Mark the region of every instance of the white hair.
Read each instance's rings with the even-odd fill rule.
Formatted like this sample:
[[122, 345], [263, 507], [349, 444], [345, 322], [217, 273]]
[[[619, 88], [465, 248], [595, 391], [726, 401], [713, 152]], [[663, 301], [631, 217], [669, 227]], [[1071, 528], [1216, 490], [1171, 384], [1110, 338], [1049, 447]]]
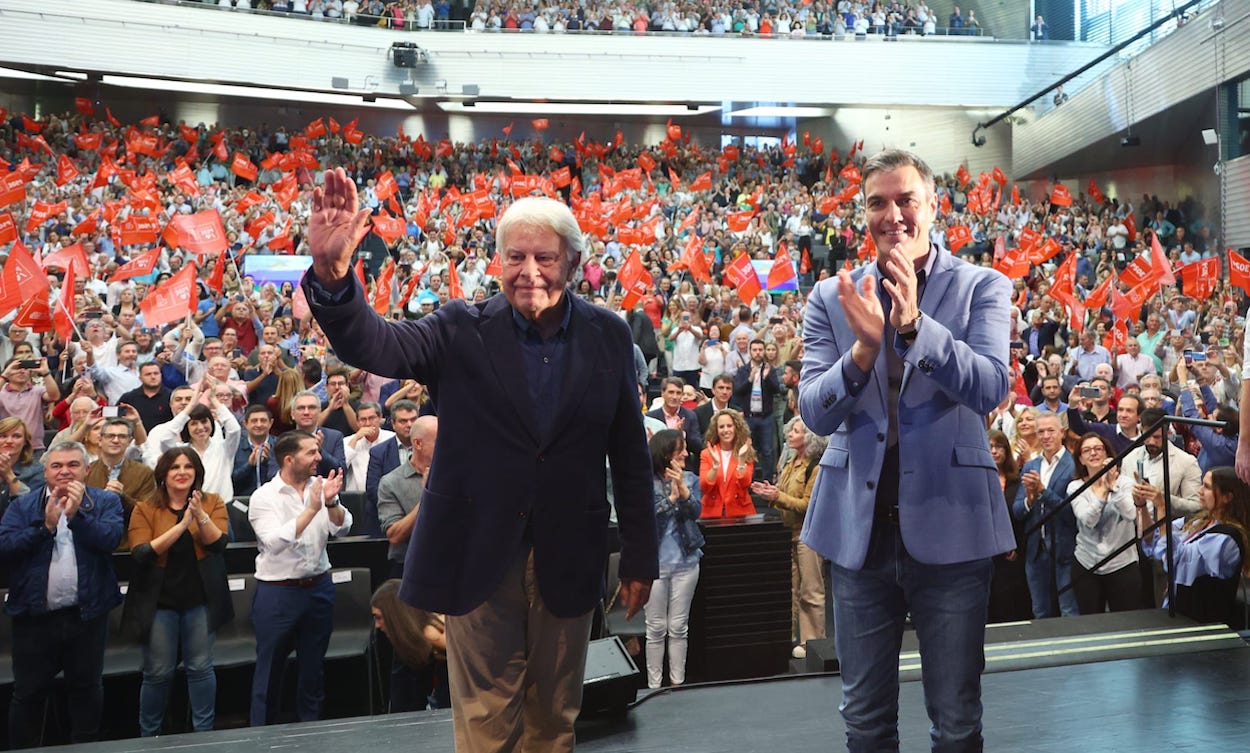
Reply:
[[524, 197], [516, 201], [505, 211], [496, 228], [496, 245], [497, 253], [501, 253], [506, 247], [506, 235], [515, 226], [525, 226], [538, 227], [550, 230], [560, 236], [562, 243], [565, 248], [570, 268], [585, 254], [586, 246], [585, 237], [570, 209], [562, 202], [545, 197]]

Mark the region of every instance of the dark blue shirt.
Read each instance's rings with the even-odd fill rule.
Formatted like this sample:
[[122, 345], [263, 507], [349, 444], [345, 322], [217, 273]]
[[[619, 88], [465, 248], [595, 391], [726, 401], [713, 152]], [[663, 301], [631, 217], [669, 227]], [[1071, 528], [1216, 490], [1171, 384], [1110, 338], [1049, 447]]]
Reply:
[[560, 328], [549, 338], [544, 340], [537, 326], [512, 307], [513, 319], [518, 337], [526, 379], [535, 412], [534, 418], [540, 439], [546, 439], [550, 431], [553, 414], [551, 408], [558, 403], [562, 387], [568, 348], [568, 334], [572, 307], [568, 300], [569, 292], [565, 291], [561, 298], [563, 312]]

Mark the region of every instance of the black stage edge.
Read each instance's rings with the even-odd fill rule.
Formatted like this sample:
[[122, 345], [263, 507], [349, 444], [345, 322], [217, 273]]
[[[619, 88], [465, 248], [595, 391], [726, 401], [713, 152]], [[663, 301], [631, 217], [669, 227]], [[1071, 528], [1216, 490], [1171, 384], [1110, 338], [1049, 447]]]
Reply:
[[[986, 750], [1016, 753], [1099, 753], [1150, 753], [1179, 750], [1219, 753], [1250, 750], [1250, 647], [1234, 648], [993, 673], [983, 677]], [[624, 717], [595, 719], [577, 725], [581, 753], [751, 753], [827, 753], [844, 749], [844, 727], [837, 711], [841, 691], [837, 676], [807, 675], [699, 686], [657, 692], [643, 699]], [[233, 753], [338, 753], [355, 750], [453, 753], [450, 711], [437, 711], [133, 740], [64, 747], [58, 750], [103, 753], [138, 751], [229, 751]], [[929, 750], [928, 727], [920, 682], [903, 682], [900, 694], [901, 751], [918, 753]]]

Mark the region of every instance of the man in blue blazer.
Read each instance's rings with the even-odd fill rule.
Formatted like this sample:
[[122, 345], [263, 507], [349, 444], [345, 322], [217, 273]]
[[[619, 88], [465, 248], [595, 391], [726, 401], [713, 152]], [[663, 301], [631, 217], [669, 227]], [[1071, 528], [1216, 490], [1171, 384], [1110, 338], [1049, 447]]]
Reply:
[[125, 530], [122, 501], [117, 494], [84, 485], [88, 469], [86, 449], [79, 443], [64, 442], [53, 446], [43, 457], [45, 485], [12, 501], [0, 521], [0, 563], [9, 573], [10, 592], [3, 608], [12, 619], [12, 653], [13, 687], [9, 711], [10, 746], [16, 749], [39, 745], [47, 693], [53, 688], [56, 675], [63, 671], [68, 700], [72, 743], [93, 742], [98, 736], [103, 702], [102, 673], [109, 612], [122, 601], [111, 557]]
[[317, 426], [317, 420], [321, 410], [321, 400], [311, 389], [298, 392], [292, 400], [290, 413], [296, 429], [308, 432], [319, 439], [321, 459], [318, 465], [318, 476], [326, 477], [335, 469], [342, 470], [345, 464], [344, 438], [341, 432], [333, 428]]
[[804, 318], [805, 350], [798, 406], [807, 427], [829, 438], [803, 528], [802, 541], [831, 561], [837, 651], [841, 666], [844, 714], [849, 750], [897, 750], [898, 655], [905, 619], [910, 611], [919, 638], [925, 695], [935, 751], [980, 751], [982, 747], [980, 687], [992, 556], [1014, 548], [1011, 524], [988, 445], [984, 418], [1009, 392], [1008, 364], [1010, 283], [1002, 274], [965, 263], [928, 241], [937, 206], [933, 174], [920, 157], [892, 149], [870, 158], [862, 169], [867, 225], [879, 251], [878, 261], [818, 284], [810, 295]]
[[401, 597], [416, 607], [445, 614], [456, 751], [502, 750], [571, 751], [574, 721], [578, 714], [592, 611], [603, 597], [609, 512], [604, 465], [610, 463], [620, 539], [620, 599], [631, 616], [644, 604], [658, 572], [652, 477], [638, 397], [630, 332], [619, 316], [568, 295], [567, 284], [584, 251], [584, 238], [569, 208], [551, 199], [528, 197], [511, 204], [495, 228], [503, 294], [472, 305], [456, 299], [417, 321], [388, 321], [374, 313], [351, 269], [352, 250], [367, 230], [368, 209], [360, 210], [355, 185], [341, 169], [326, 173], [324, 188], [315, 189], [309, 239], [314, 264], [302, 283], [314, 314], [342, 361], [382, 376], [416, 379], [428, 387], [438, 408], [440, 430], [406, 559]]
[[383, 537], [377, 506], [379, 485], [382, 478], [410, 458], [411, 446], [411, 431], [420, 411], [419, 405], [410, 400], [397, 400], [391, 408], [391, 426], [395, 436], [370, 449], [365, 488], [366, 500], [364, 520], [360, 522], [357, 532], [368, 536]]
[[688, 455], [686, 469], [698, 474], [699, 456], [703, 446], [703, 437], [700, 432], [698, 417], [694, 411], [681, 405], [682, 392], [686, 383], [681, 377], [666, 377], [661, 382], [661, 397], [664, 403], [658, 408], [648, 412], [647, 416], [664, 422], [670, 428], [677, 429], [683, 432]]
[[[1058, 414], [1043, 412], [1038, 417], [1036, 427], [1042, 454], [1026, 462], [1021, 470], [1021, 481], [1013, 506], [1013, 515], [1030, 529], [1065, 500], [1075, 471], [1074, 457], [1064, 449], [1062, 440], [1065, 432]], [[1056, 591], [1070, 585], [1077, 525], [1071, 505], [1067, 505], [1040, 529], [1029, 534], [1026, 543], [1025, 564], [1034, 618], [1056, 617], [1054, 604]], [[1080, 615], [1075, 591], [1069, 589], [1058, 596], [1059, 611], [1062, 616]]]

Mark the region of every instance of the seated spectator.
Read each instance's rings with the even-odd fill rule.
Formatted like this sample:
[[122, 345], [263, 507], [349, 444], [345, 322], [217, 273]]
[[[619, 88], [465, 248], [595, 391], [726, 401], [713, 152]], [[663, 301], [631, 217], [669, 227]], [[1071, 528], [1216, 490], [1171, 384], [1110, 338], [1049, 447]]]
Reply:
[[[1172, 522], [1176, 591], [1176, 608], [1178, 612], [1199, 622], [1224, 622], [1231, 625], [1237, 620], [1237, 589], [1240, 578], [1250, 576], [1250, 562], [1246, 556], [1250, 526], [1250, 490], [1231, 467], [1221, 466], [1208, 471], [1203, 478], [1199, 499], [1200, 511], [1189, 520], [1179, 518]], [[1166, 537], [1149, 530], [1144, 536], [1143, 546], [1149, 556], [1163, 561], [1167, 548]], [[1147, 504], [1138, 504], [1140, 524], [1147, 528], [1154, 523]]]
[[394, 651], [391, 678], [390, 713], [450, 707], [449, 686], [447, 677], [446, 644], [443, 616], [411, 607], [399, 598], [400, 579], [393, 578], [384, 582], [375, 592], [371, 600], [371, 610], [376, 628], [386, 636]]
[[192, 727], [196, 732], [211, 731], [215, 722], [216, 678], [213, 663], [214, 632], [233, 617], [233, 607], [222, 555], [226, 545], [227, 513], [222, 497], [202, 490], [206, 472], [196, 452], [183, 446], [166, 451], [157, 462], [151, 494], [135, 507], [128, 528], [135, 570], [128, 587], [121, 627], [137, 636], [143, 648], [143, 674], [139, 702], [139, 725], [141, 737], [160, 735], [166, 713], [171, 683], [180, 658], [186, 675]]

